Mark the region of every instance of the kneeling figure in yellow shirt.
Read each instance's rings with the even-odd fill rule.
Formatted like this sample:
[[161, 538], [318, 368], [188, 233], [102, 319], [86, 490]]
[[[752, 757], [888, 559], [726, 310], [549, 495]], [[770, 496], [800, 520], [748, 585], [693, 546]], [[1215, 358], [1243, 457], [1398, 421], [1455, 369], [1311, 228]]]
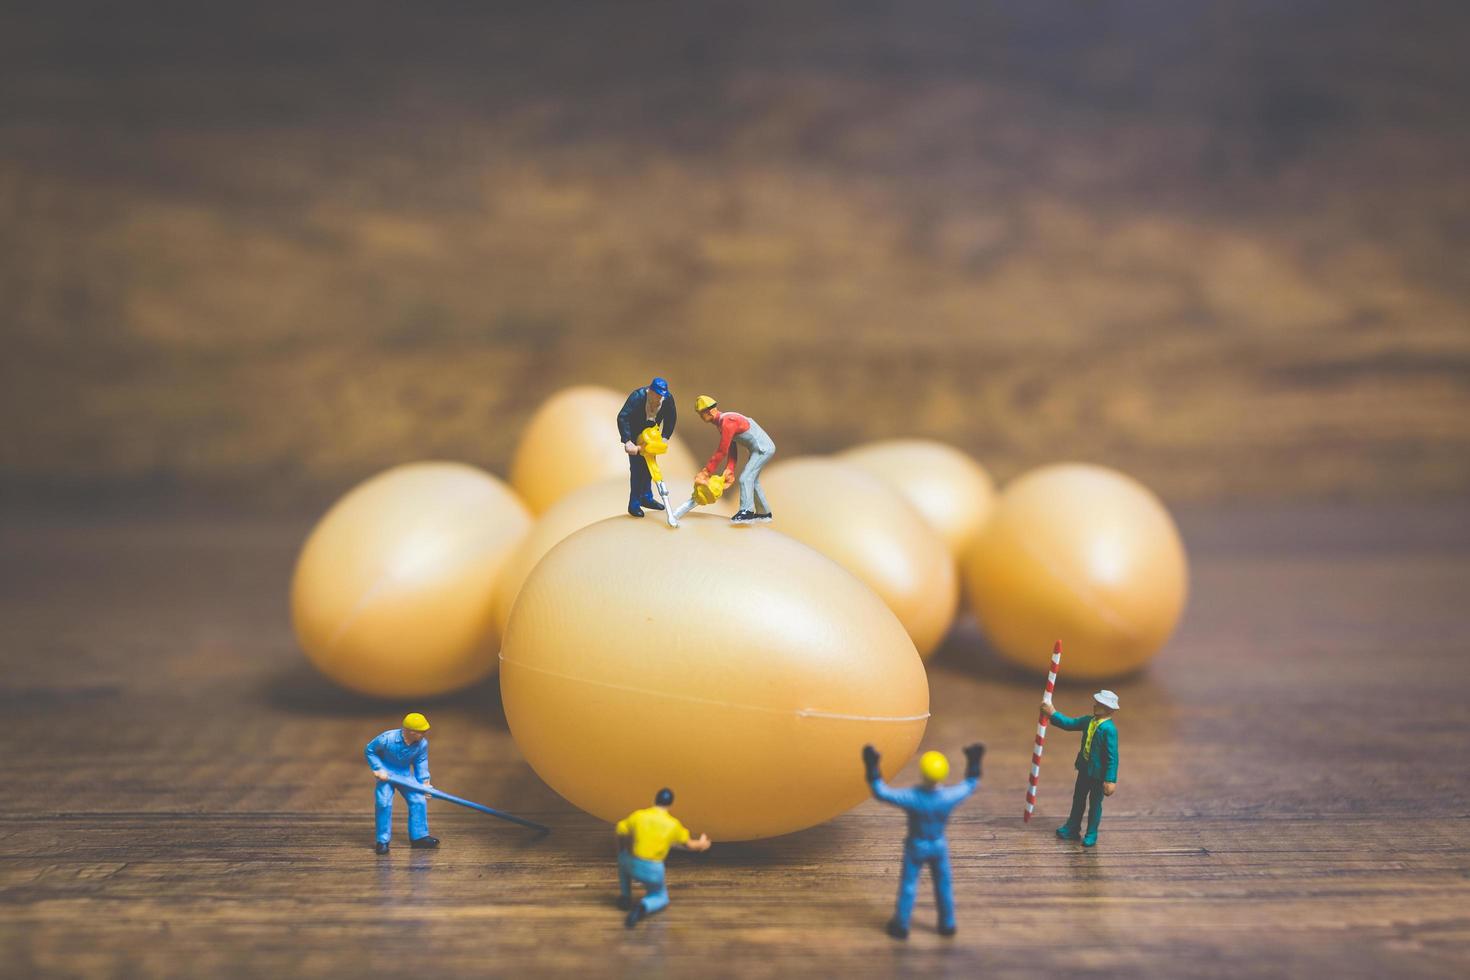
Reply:
[[[662, 910], [669, 902], [665, 881], [664, 861], [671, 847], [678, 846], [698, 853], [707, 850], [712, 845], [706, 834], [692, 840], [689, 831], [667, 811], [674, 798], [671, 790], [665, 787], [656, 794], [654, 806], [636, 811], [615, 825], [620, 848], [618, 861], [620, 887], [619, 908], [629, 910], [624, 925], [632, 929], [640, 919]], [[645, 887], [645, 896], [636, 904], [632, 901], [631, 882], [635, 880]]]

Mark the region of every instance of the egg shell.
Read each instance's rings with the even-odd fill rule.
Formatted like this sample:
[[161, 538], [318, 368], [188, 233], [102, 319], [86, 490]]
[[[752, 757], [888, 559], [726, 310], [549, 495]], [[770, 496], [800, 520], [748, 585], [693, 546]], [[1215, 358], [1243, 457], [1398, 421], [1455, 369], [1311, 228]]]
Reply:
[[[513, 455], [509, 481], [533, 514], [541, 514], [564, 495], [576, 488], [621, 475], [625, 486], [624, 505], [630, 460], [619, 438], [616, 419], [628, 395], [604, 387], [578, 386], [559, 390], [542, 403], [525, 426]], [[693, 472], [697, 467], [677, 434], [668, 441], [668, 451], [659, 458], [665, 472]]]
[[863, 744], [873, 743], [884, 755], [884, 770], [892, 775], [915, 753], [928, 718], [928, 687], [923, 665], [900, 622], [864, 584], [819, 553], [767, 527], [738, 527], [717, 516], [693, 513], [676, 530], [648, 520], [607, 519], [576, 532], [555, 546], [530, 573], [514, 606], [502, 651], [501, 690], [506, 718], [522, 754], [543, 780], [573, 804], [611, 823], [650, 803], [660, 787], [676, 793], [675, 812], [694, 833], [708, 832], [714, 840], [754, 839], [792, 832], [826, 821], [868, 797], [860, 755]]
[[[535, 520], [530, 531], [522, 538], [504, 564], [496, 583], [494, 612], [497, 631], [503, 635], [508, 624], [512, 607], [524, 581], [534, 567], [551, 548], [576, 531], [611, 516], [622, 516], [629, 520], [639, 520], [626, 514], [628, 487], [626, 477], [615, 477], [572, 490]], [[693, 483], [693, 471], [676, 475], [665, 470], [665, 483], [675, 504], [689, 498]], [[701, 513], [731, 516], [735, 509], [735, 494], [726, 494], [717, 503], [701, 509]], [[642, 520], [665, 524], [664, 512], [648, 510]]]
[[967, 592], [988, 640], [1005, 659], [1043, 673], [1055, 639], [1064, 641], [1063, 674], [1080, 680], [1118, 676], [1141, 667], [1162, 647], [1180, 619], [1187, 592], [1187, 562], [1179, 534], [1166, 508], [1153, 493], [1131, 478], [1113, 470], [1088, 464], [1057, 464], [1030, 471], [1005, 488], [987, 525], [961, 562]]
[[938, 647], [953, 623], [958, 603], [959, 587], [955, 564], [942, 538], [895, 489], [860, 467], [832, 457], [808, 457], [772, 464], [761, 475], [777, 529], [805, 543], [843, 565], [878, 594], [903, 623], [921, 656], [927, 657]]
[[977, 462], [959, 449], [937, 441], [921, 439], [897, 439], [870, 443], [842, 452], [837, 458], [863, 468], [895, 488], [943, 538], [956, 560], [982, 528], [994, 505], [995, 485], [988, 472]]
[[449, 462], [422, 462], [395, 467], [363, 482], [334, 504], [308, 536], [297, 562], [291, 588], [292, 621], [298, 641], [314, 666], [330, 679], [354, 691], [380, 697], [421, 697], [453, 691], [486, 676], [496, 665], [498, 635], [492, 616], [493, 585], [504, 560], [531, 525], [530, 513], [505, 483], [473, 466]]

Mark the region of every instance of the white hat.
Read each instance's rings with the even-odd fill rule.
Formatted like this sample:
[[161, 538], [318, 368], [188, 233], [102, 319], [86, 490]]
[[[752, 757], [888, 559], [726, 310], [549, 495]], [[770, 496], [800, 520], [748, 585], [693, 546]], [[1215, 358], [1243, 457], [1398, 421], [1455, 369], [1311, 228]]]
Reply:
[[1119, 710], [1119, 705], [1118, 696], [1110, 690], [1105, 689], [1094, 694], [1093, 699], [1104, 706], [1113, 710]]

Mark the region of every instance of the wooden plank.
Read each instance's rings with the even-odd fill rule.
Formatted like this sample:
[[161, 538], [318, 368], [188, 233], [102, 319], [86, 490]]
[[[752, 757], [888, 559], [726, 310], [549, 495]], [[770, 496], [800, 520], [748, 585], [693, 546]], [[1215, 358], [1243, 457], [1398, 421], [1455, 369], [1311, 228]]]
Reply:
[[[1035, 823], [1020, 823], [1036, 684], [989, 659], [972, 624], [958, 628], [931, 671], [934, 716], [925, 744], [951, 751], [976, 736], [990, 744], [985, 785], [950, 825], [961, 934], [939, 938], [926, 885], [907, 945], [882, 934], [896, 884], [903, 818], [871, 801], [825, 826], [771, 841], [724, 845], [670, 862], [671, 908], [630, 934], [620, 926], [609, 828], [561, 802], [522, 764], [489, 684], [433, 704], [436, 783], [551, 824], [555, 834], [538, 843], [522, 830], [439, 804], [430, 813], [441, 851], [371, 853], [371, 783], [360, 750], [401, 708], [347, 696], [314, 677], [294, 650], [284, 616], [284, 588], [301, 522], [146, 520], [10, 520], [0, 554], [0, 645], [7, 657], [1, 700], [12, 738], [0, 827], [0, 957], [10, 973], [335, 976], [353, 972], [546, 973], [780, 976], [848, 973], [1023, 974], [1463, 976], [1470, 967], [1470, 763], [1470, 661], [1461, 629], [1470, 551], [1451, 514], [1420, 515], [1398, 535], [1383, 511], [1339, 511], [1303, 525], [1272, 513], [1205, 511], [1185, 520], [1194, 549], [1194, 599], [1182, 631], [1149, 671], [1121, 681], [1124, 769], [1097, 849], [1087, 852], [1051, 837], [1066, 797], [1070, 737], [1049, 757]], [[1063, 676], [1058, 703], [1072, 706], [1089, 692]]]

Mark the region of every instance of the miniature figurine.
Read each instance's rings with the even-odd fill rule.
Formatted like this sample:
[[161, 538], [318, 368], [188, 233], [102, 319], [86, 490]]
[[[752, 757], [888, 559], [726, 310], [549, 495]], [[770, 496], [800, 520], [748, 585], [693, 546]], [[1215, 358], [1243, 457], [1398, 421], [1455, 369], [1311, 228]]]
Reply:
[[[772, 514], [759, 481], [760, 471], [775, 453], [775, 444], [755, 420], [737, 413], [720, 411], [716, 400], [708, 395], [699, 395], [694, 405], [701, 419], [717, 427], [720, 432], [719, 447], [696, 478], [696, 484], [720, 476], [725, 486], [734, 478], [737, 451], [735, 445], [745, 446], [747, 457], [738, 481], [740, 494], [739, 509], [731, 519], [736, 524], [772, 521]], [[676, 510], [676, 518], [680, 518], [699, 501], [692, 498]], [[723, 459], [725, 463], [723, 475], [717, 473]]]
[[[391, 835], [391, 820], [395, 779], [416, 782], [426, 789], [432, 789], [428, 761], [428, 739], [429, 723], [423, 714], [413, 711], [404, 717], [401, 728], [385, 731], [366, 745], [364, 753], [377, 781], [375, 813], [376, 823], [376, 853], [388, 854]], [[399, 786], [398, 791], [407, 802], [410, 846], [414, 848], [434, 848], [439, 846], [439, 839], [429, 835], [426, 798], [422, 792], [412, 791]]]
[[[689, 831], [667, 811], [674, 799], [672, 790], [664, 788], [657, 793], [652, 807], [635, 811], [615, 826], [620, 849], [618, 858], [620, 893], [617, 904], [620, 909], [629, 910], [624, 922], [627, 928], [633, 928], [641, 919], [654, 914], [667, 906], [669, 901], [665, 880], [664, 861], [671, 847], [679, 846], [691, 851], [704, 852], [712, 845], [706, 834], [692, 840]], [[645, 896], [635, 904], [632, 899], [631, 882], [635, 880], [644, 886]]]
[[643, 509], [664, 510], [666, 505], [655, 500], [652, 494], [652, 484], [646, 457], [641, 454], [637, 439], [639, 434], [648, 427], [657, 425], [665, 439], [671, 438], [675, 430], [677, 418], [676, 406], [667, 382], [661, 377], [654, 377], [649, 385], [632, 390], [617, 417], [617, 423], [624, 450], [629, 455], [630, 483], [628, 513], [636, 518], [644, 516]]
[[909, 932], [909, 923], [916, 897], [917, 882], [923, 866], [929, 864], [938, 908], [938, 932], [945, 937], [955, 935], [956, 927], [948, 849], [945, 827], [951, 811], [977, 789], [981, 773], [981, 763], [985, 750], [983, 744], [975, 743], [964, 748], [967, 763], [964, 782], [950, 786], [941, 785], [949, 774], [949, 762], [942, 753], [931, 751], [921, 756], [920, 767], [923, 783], [908, 789], [892, 789], [883, 782], [879, 769], [880, 755], [872, 745], [864, 746], [862, 754], [868, 783], [875, 798], [903, 808], [908, 813], [908, 832], [904, 844], [902, 876], [894, 915], [885, 928], [896, 939], [907, 939]]
[[1091, 717], [1070, 717], [1056, 710], [1049, 702], [1043, 701], [1041, 711], [1058, 728], [1069, 731], [1085, 731], [1075, 765], [1078, 772], [1071, 812], [1067, 822], [1056, 830], [1057, 837], [1067, 840], [1077, 840], [1081, 831], [1083, 812], [1086, 807], [1088, 819], [1086, 834], [1080, 838], [1084, 847], [1095, 846], [1101, 818], [1103, 797], [1112, 795], [1116, 788], [1118, 764], [1118, 736], [1112, 716], [1119, 708], [1118, 696], [1110, 690], [1101, 690], [1093, 696], [1093, 713]]

